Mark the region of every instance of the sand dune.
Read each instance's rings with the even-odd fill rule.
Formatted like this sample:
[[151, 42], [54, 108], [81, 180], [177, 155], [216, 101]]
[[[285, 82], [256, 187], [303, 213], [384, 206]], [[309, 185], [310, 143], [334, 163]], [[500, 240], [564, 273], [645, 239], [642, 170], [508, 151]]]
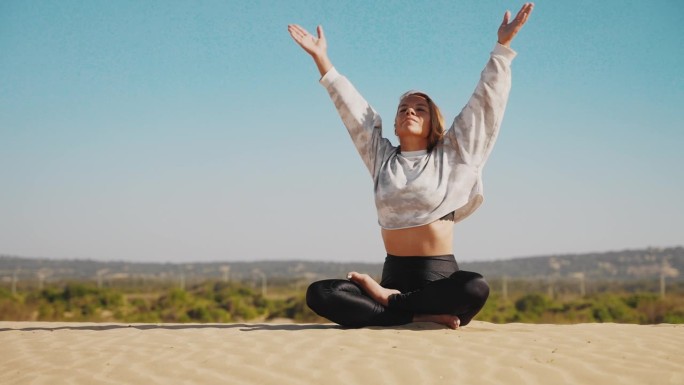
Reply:
[[610, 324], [550, 325], [511, 324], [500, 325], [474, 321], [471, 325], [455, 331], [424, 323], [392, 328], [343, 329], [332, 325], [288, 324], [111, 324], [20, 322], [0, 322], [0, 384], [345, 384], [658, 384], [684, 384], [684, 325], [663, 325], [649, 326]]

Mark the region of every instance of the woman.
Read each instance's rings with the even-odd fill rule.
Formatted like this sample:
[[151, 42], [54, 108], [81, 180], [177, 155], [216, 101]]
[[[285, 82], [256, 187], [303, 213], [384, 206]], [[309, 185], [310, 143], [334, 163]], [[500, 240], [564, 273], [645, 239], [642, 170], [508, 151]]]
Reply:
[[468, 324], [484, 305], [490, 289], [480, 274], [459, 270], [453, 254], [453, 225], [473, 212], [483, 202], [481, 171], [496, 139], [510, 89], [510, 63], [516, 53], [509, 48], [511, 41], [527, 20], [533, 8], [533, 3], [526, 3], [509, 24], [510, 12], [506, 11], [498, 32], [498, 40], [471, 99], [446, 132], [440, 110], [427, 94], [412, 90], [401, 96], [394, 123], [394, 132], [401, 144], [396, 148], [383, 136], [380, 117], [346, 78], [337, 72], [327, 55], [327, 42], [321, 25], [317, 29], [317, 39], [298, 25], [289, 25], [288, 30], [293, 39], [312, 57], [321, 75], [321, 83], [328, 91], [345, 125], [375, 184], [375, 198], [381, 232], [387, 254], [380, 284], [366, 274], [350, 272], [346, 280], [334, 279], [315, 282], [307, 289], [307, 305], [318, 314], [341, 325], [351, 327], [400, 325], [412, 322], [427, 321], [439, 323], [454, 329]]

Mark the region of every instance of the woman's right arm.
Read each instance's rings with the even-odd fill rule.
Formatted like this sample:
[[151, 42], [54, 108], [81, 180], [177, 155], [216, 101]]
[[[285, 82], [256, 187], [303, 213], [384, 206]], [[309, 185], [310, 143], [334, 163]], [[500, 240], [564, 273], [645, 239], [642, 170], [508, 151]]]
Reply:
[[320, 82], [328, 92], [364, 163], [373, 177], [386, 151], [392, 149], [391, 143], [386, 139], [382, 138], [382, 126], [380, 117], [377, 113], [356, 89], [347, 78], [337, 72], [327, 55], [327, 44], [323, 30], [321, 26], [317, 27], [318, 39], [298, 25], [289, 25], [288, 30], [293, 39], [313, 58], [321, 76]]

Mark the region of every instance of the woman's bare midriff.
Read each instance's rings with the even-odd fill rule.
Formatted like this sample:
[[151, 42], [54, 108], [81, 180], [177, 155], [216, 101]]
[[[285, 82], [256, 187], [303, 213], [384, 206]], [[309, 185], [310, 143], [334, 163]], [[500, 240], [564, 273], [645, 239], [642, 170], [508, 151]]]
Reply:
[[453, 231], [454, 221], [439, 220], [429, 224], [417, 227], [395, 230], [381, 229], [382, 237], [387, 253], [396, 256], [431, 256], [453, 254]]

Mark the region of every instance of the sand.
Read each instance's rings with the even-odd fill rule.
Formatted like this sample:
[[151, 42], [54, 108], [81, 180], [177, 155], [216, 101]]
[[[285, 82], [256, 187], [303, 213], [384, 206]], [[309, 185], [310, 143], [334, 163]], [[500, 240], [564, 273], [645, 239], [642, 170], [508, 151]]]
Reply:
[[0, 322], [0, 384], [332, 384], [655, 384], [684, 384], [684, 325], [656, 325], [590, 324], [568, 325], [496, 324], [475, 321], [456, 332], [427, 322], [392, 328], [343, 329], [332, 325], [297, 324], [113, 324], [22, 322]]

